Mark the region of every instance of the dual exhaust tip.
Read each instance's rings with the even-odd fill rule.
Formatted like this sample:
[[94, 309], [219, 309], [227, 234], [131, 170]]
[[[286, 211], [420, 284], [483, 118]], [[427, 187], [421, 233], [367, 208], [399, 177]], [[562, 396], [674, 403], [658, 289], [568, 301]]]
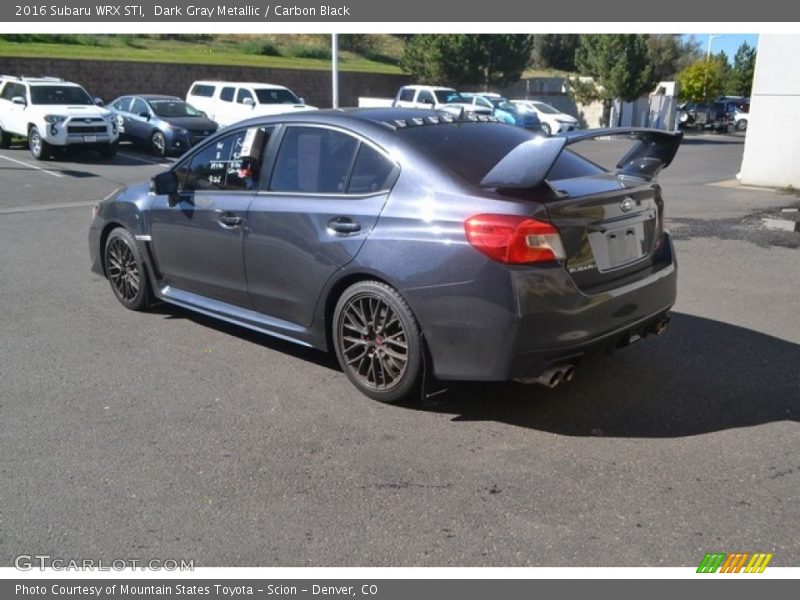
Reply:
[[536, 383], [552, 389], [564, 382], [569, 382], [573, 380], [575, 375], [575, 367], [571, 364], [564, 364], [562, 365], [557, 365], [546, 370], [537, 377], [533, 378], [522, 378], [515, 380], [520, 383], [527, 384]]

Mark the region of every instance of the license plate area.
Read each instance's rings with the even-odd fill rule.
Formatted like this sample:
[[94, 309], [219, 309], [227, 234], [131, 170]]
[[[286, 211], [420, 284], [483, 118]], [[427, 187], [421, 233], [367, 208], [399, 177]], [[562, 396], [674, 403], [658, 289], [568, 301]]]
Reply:
[[598, 228], [588, 234], [589, 240], [594, 256], [598, 271], [603, 272], [625, 267], [647, 257], [646, 232], [646, 226], [650, 219], [636, 218], [628, 221], [623, 221]]
[[95, 135], [84, 135], [82, 140], [86, 143], [92, 143], [97, 142], [97, 136]]

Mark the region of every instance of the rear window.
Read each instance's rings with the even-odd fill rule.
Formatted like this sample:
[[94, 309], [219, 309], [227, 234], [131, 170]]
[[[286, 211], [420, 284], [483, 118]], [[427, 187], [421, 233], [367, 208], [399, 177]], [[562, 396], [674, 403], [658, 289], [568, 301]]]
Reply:
[[202, 97], [212, 97], [216, 88], [213, 85], [197, 84], [191, 88], [190, 95]]
[[412, 127], [397, 130], [397, 135], [409, 142], [470, 184], [478, 186], [480, 182], [497, 163], [519, 144], [532, 139], [533, 135], [525, 129], [496, 123], [477, 123], [469, 122]]

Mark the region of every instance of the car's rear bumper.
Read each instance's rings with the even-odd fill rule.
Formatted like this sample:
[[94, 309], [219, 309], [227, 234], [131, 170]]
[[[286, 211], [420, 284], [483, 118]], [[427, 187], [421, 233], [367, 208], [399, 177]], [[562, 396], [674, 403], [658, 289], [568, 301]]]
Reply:
[[511, 269], [491, 262], [476, 280], [451, 286], [416, 289], [403, 291], [419, 320], [433, 360], [435, 375], [441, 379], [496, 381], [535, 376], [552, 364], [565, 361], [576, 362], [600, 349], [619, 346], [646, 333], [649, 326], [666, 313], [675, 302], [677, 273], [673, 245], [666, 235], [659, 254], [653, 265], [609, 289], [587, 292], [578, 288], [562, 266]]

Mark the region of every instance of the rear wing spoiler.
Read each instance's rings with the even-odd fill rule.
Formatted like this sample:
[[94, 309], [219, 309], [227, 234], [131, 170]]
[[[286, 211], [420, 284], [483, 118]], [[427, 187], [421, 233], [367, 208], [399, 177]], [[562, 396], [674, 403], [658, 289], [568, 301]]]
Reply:
[[604, 128], [570, 132], [561, 136], [545, 138], [536, 138], [522, 143], [506, 155], [481, 181], [480, 186], [488, 188], [521, 189], [534, 188], [544, 181], [548, 173], [566, 146], [590, 139], [613, 136], [626, 136], [637, 141], [617, 164], [618, 174], [650, 179], [671, 163], [682, 141], [683, 133], [644, 128]]

